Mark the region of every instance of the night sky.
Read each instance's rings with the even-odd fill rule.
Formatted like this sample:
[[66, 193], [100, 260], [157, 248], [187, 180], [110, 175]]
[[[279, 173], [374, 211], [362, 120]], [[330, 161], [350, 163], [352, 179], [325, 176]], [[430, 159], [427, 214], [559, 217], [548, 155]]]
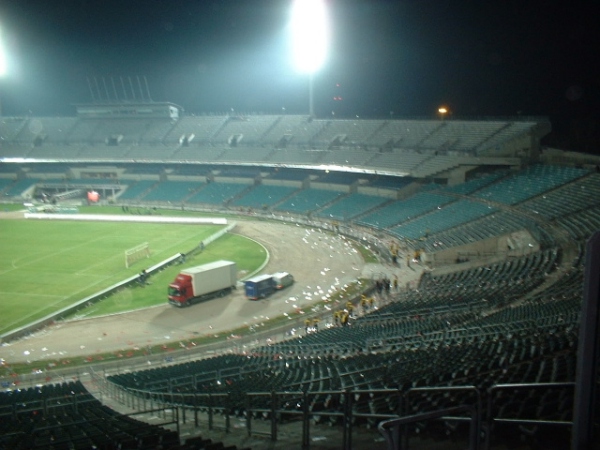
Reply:
[[[327, 0], [332, 31], [331, 51], [325, 66], [315, 77], [315, 109], [317, 117], [356, 117], [367, 118], [433, 116], [439, 105], [448, 105], [454, 118], [465, 117], [531, 115], [550, 117], [554, 131], [547, 144], [595, 153], [600, 139], [600, 65], [598, 61], [600, 46], [599, 18], [593, 0], [554, 1], [540, 0]], [[174, 102], [193, 114], [235, 112], [246, 113], [306, 113], [308, 109], [308, 79], [292, 69], [287, 30], [291, 0], [3, 0], [0, 4], [0, 22], [9, 63], [9, 74], [0, 81], [0, 98], [4, 115], [74, 115], [73, 104], [104, 100], [132, 100], [132, 95], [148, 97], [144, 86], [140, 94], [136, 77], [147, 80], [152, 100]], [[130, 91], [129, 76], [133, 80], [134, 92]], [[124, 93], [120, 79], [126, 80]]]

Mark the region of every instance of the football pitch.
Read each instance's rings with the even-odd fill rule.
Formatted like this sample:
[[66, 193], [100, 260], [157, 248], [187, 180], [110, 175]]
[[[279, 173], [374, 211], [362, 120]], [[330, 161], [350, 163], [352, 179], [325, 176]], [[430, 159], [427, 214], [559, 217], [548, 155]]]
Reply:
[[[220, 229], [221, 225], [206, 225], [139, 223], [26, 220], [0, 220], [0, 335], [61, 309], [119, 281], [129, 277], [179, 252], [187, 252]], [[228, 259], [236, 261], [239, 270], [252, 271], [265, 259], [264, 249], [257, 244], [239, 236], [228, 234], [206, 247], [205, 252], [194, 258], [193, 264], [202, 264], [205, 260]], [[130, 298], [144, 296], [144, 303], [136, 302], [136, 307], [166, 303], [166, 286], [178, 269], [175, 265], [161, 274], [160, 286], [149, 286], [125, 297]], [[124, 251], [148, 241], [151, 255], [135, 263], [129, 268], [125, 267]], [[95, 309], [95, 313], [112, 312], [131, 308], [131, 302], [122, 302], [124, 295], [122, 291], [116, 296], [118, 301], [103, 300]], [[239, 240], [249, 241], [251, 249], [240, 247]], [[106, 302], [109, 307], [101, 307]]]

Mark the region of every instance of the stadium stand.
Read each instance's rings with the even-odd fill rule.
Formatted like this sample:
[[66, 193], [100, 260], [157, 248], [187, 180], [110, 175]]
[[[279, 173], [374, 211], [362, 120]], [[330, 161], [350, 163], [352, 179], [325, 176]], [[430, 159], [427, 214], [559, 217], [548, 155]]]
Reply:
[[362, 149], [349, 149], [326, 151], [320, 161], [323, 164], [331, 164], [345, 166], [363, 166], [368, 165], [368, 161], [373, 158], [376, 154], [372, 152], [368, 152]]
[[39, 118], [33, 118], [29, 119], [26, 126], [22, 127], [19, 133], [14, 139], [24, 144], [33, 144], [37, 139], [39, 143], [44, 142], [59, 144], [65, 143], [72, 128], [75, 126], [77, 119], [73, 117], [41, 117]]
[[5, 191], [5, 195], [8, 197], [19, 197], [24, 196], [25, 191], [32, 190], [37, 182], [40, 180], [36, 179], [24, 178], [24, 179], [18, 180], [11, 184]]
[[315, 183], [332, 184], [340, 184], [350, 186], [358, 182], [363, 178], [363, 174], [338, 172], [333, 172], [328, 170], [323, 173], [319, 174], [317, 178], [316, 178], [311, 181]]
[[187, 116], [179, 119], [175, 125], [170, 131], [164, 139], [164, 142], [170, 144], [180, 144], [180, 139], [185, 136], [195, 135], [192, 144], [197, 142], [202, 143], [209, 141], [212, 136], [223, 126], [227, 119], [226, 116]]
[[366, 166], [371, 168], [375, 168], [381, 170], [397, 171], [406, 175], [410, 174], [419, 164], [432, 157], [430, 155], [418, 153], [411, 151], [395, 150], [391, 152], [381, 153], [376, 154], [373, 158], [369, 160]]
[[467, 200], [461, 200], [445, 205], [434, 211], [409, 222], [406, 222], [389, 229], [389, 232], [398, 237], [404, 239], [418, 239], [473, 221], [496, 211], [495, 209], [481, 203], [478, 203]]
[[262, 184], [256, 186], [246, 194], [232, 201], [231, 206], [239, 207], [262, 208], [269, 208], [280, 202], [297, 190], [297, 189], [293, 187], [273, 185], [266, 185]]
[[222, 144], [227, 144], [231, 142], [232, 137], [236, 137], [236, 142], [245, 145], [259, 142], [269, 129], [273, 127], [277, 119], [277, 116], [259, 115], [253, 115], [251, 116], [231, 116], [212, 138], [213, 141]]
[[[600, 175], [585, 167], [533, 164], [526, 158], [515, 163], [516, 155], [507, 144], [526, 136], [530, 142], [538, 125], [536, 121], [386, 120], [322, 120], [293, 115], [239, 116], [221, 115], [162, 120], [134, 120], [63, 118], [3, 118], [0, 122], [0, 158], [57, 159], [53, 162], [0, 164], [0, 192], [7, 201], [30, 199], [36, 184], [45, 188], [65, 183], [62, 175], [72, 177], [78, 165], [116, 173], [118, 177], [70, 178], [70, 186], [119, 182], [125, 188], [116, 198], [117, 204], [188, 204], [256, 213], [291, 212], [312, 226], [314, 220], [347, 222], [348, 231], [356, 225], [384, 241], [400, 242], [408, 263], [425, 265], [418, 255], [463, 248], [519, 232], [527, 232], [536, 244], [510, 255], [500, 248], [476, 261], [452, 261], [446, 267], [428, 266], [416, 286], [402, 286], [372, 291], [371, 280], [363, 280], [376, 300], [376, 307], [362, 305], [354, 298], [356, 311], [343, 326], [330, 315], [336, 311], [319, 311], [322, 324], [318, 331], [297, 332], [284, 341], [228, 347], [222, 354], [180, 362], [166, 359], [156, 368], [142, 370], [124, 365], [107, 376], [111, 388], [132, 399], [151, 400], [170, 407], [249, 419], [270, 419], [275, 403], [280, 410], [275, 416], [283, 422], [286, 411], [307, 415], [314, 424], [375, 427], [385, 417], [416, 414], [477, 400], [474, 393], [452, 389], [472, 386], [484, 404], [482, 437], [510, 435], [539, 449], [541, 440], [555, 438], [558, 446], [567, 442], [563, 433], [529, 421], [548, 421], [548, 427], [573, 420], [573, 389], [544, 383], [574, 383], [583, 287], [583, 243], [600, 225]], [[0, 448], [178, 448], [180, 435], [168, 428], [144, 423], [110, 410], [76, 382], [0, 393]], [[447, 437], [461, 435], [461, 425], [445, 419], [436, 424], [417, 423], [418, 432], [437, 431]], [[184, 448], [224, 448], [199, 437], [186, 443]], [[477, 164], [477, 158], [510, 153], [511, 160]], [[106, 146], [106, 137], [121, 135], [118, 145]], [[349, 172], [330, 169], [331, 165], [353, 169]], [[285, 391], [289, 397], [279, 399], [274, 391]], [[522, 387], [497, 388], [502, 384], [518, 384]], [[535, 148], [527, 156], [535, 160]]]
[[0, 393], [0, 414], [1, 419], [0, 442], [2, 448], [18, 449], [49, 448], [55, 449], [116, 448], [131, 448], [146, 449], [167, 448], [180, 444], [178, 432], [155, 425], [150, 425], [129, 416], [119, 414], [105, 406], [88, 392], [80, 381]]
[[415, 120], [413, 121], [387, 121], [385, 124], [368, 142], [376, 146], [389, 146], [393, 148], [413, 149], [418, 148], [420, 143], [443, 124], [436, 121]]
[[342, 198], [331, 205], [320, 210], [316, 215], [320, 217], [331, 219], [344, 221], [351, 220], [355, 217], [383, 204], [386, 200], [379, 197], [372, 196], [361, 194], [350, 194], [347, 196]]
[[386, 228], [407, 220], [415, 218], [430, 211], [454, 200], [450, 197], [433, 193], [426, 193], [421, 193], [402, 201], [396, 201], [360, 218], [357, 222], [358, 224], [368, 226], [375, 228]]
[[[405, 391], [422, 386], [476, 386], [484, 390], [498, 383], [548, 383], [574, 380], [573, 348], [576, 344], [577, 312], [580, 306], [581, 269], [576, 270], [540, 293], [521, 303], [519, 299], [544, 283], [548, 274], [554, 271], [559, 255], [554, 249], [513, 260], [441, 276], [429, 274], [424, 277], [418, 290], [393, 293], [394, 301], [387, 306], [366, 314], [349, 327], [337, 326], [280, 343], [254, 349], [252, 355], [227, 355], [155, 369], [111, 376], [110, 381], [128, 388], [141, 389], [155, 396], [175, 387], [185, 402], [187, 393], [228, 393], [227, 407], [231, 414], [241, 416], [249, 414], [247, 392], [290, 391], [326, 392], [314, 396], [309, 408], [316, 420], [336, 424], [344, 404], [344, 395], [331, 392], [335, 390], [365, 390], [371, 394], [356, 394], [353, 403], [354, 413], [387, 414], [400, 408], [395, 398], [377, 390], [393, 388]], [[493, 415], [498, 418], [551, 420], [557, 416], [551, 405], [555, 404], [549, 392], [540, 390], [527, 403], [513, 394], [494, 404]], [[414, 414], [469, 400], [468, 393], [455, 393], [452, 399], [441, 389], [404, 405], [407, 414]], [[561, 410], [558, 417], [567, 418], [571, 412], [571, 394], [562, 390], [555, 392], [566, 411]], [[268, 409], [268, 401], [255, 400], [253, 404]], [[372, 419], [357, 419], [357, 423], [374, 424]], [[528, 415], [525, 411], [529, 403], [537, 407]], [[447, 434], [457, 430], [450, 425], [445, 424]], [[531, 334], [532, 324], [537, 333]]]
[[186, 200], [190, 203], [207, 204], [218, 206], [221, 206], [239, 195], [251, 186], [251, 184], [219, 182], [207, 183], [202, 189], [201, 189], [189, 198]]
[[463, 183], [457, 184], [453, 186], [445, 187], [444, 192], [466, 195], [471, 194], [476, 191], [494, 182], [505, 175], [503, 172], [497, 172], [499, 173], [488, 174], [472, 179]]
[[193, 146], [188, 147], [181, 147], [174, 152], [171, 157], [176, 160], [183, 161], [200, 161], [208, 163], [211, 163], [219, 159], [219, 157], [225, 153], [227, 149], [221, 148], [217, 148], [205, 147], [201, 148]]
[[163, 165], [148, 164], [138, 163], [122, 163], [118, 166], [125, 168], [125, 174], [130, 175], [135, 174], [154, 175], [158, 175], [168, 168]]
[[528, 121], [520, 121], [518, 122], [509, 122], [492, 134], [477, 147], [477, 154], [483, 155], [486, 154], [493, 154], [498, 152], [501, 144], [523, 135], [529, 132], [534, 128], [536, 124]]
[[240, 148], [232, 148], [228, 149], [218, 156], [217, 160], [225, 162], [261, 162], [268, 158], [268, 156], [274, 151], [270, 148], [253, 148], [244, 147]]
[[555, 190], [545, 193], [519, 205], [520, 209], [538, 214], [545, 219], [551, 220], [563, 215], [568, 215], [572, 213], [596, 206], [600, 203], [600, 174], [594, 173], [573, 182], [566, 184]]
[[360, 145], [380, 128], [385, 124], [381, 121], [377, 120], [336, 120], [334, 121], [329, 121], [313, 139], [313, 143], [320, 143], [326, 146], [332, 145], [352, 147]]
[[13, 182], [14, 181], [10, 179], [0, 178], [0, 194], [3, 194], [3, 191], [10, 186]]
[[589, 172], [587, 170], [569, 167], [540, 165], [538, 164], [527, 168], [511, 177], [507, 178], [478, 191], [473, 195], [476, 197], [512, 205], [533, 197], [547, 191], [585, 175]]
[[20, 117], [3, 117], [0, 121], [0, 139], [5, 142], [14, 142], [16, 137], [19, 133], [27, 124], [27, 119]]
[[287, 144], [292, 138], [296, 129], [300, 128], [302, 124], [308, 121], [308, 117], [295, 115], [282, 115], [278, 119], [271, 128], [269, 128], [263, 137], [263, 142], [270, 144], [276, 147]]
[[275, 207], [276, 210], [290, 212], [300, 214], [307, 214], [322, 207], [326, 206], [337, 198], [343, 194], [339, 192], [317, 189], [305, 189], [294, 194]]
[[203, 184], [198, 182], [178, 181], [163, 181], [155, 186], [147, 193], [143, 196], [143, 200], [148, 201], [171, 202], [179, 204], [187, 198], [193, 195], [197, 191], [202, 188]]
[[442, 125], [420, 142], [420, 146], [424, 148], [454, 150], [472, 151], [482, 144], [489, 137], [497, 132], [507, 124], [493, 121], [476, 123], [457, 120], [455, 121], [444, 121]]
[[124, 180], [124, 184], [127, 183], [128, 187], [120, 194], [119, 199], [122, 200], [135, 200], [141, 198], [145, 194], [151, 190], [158, 182], [153, 180], [142, 180], [138, 181], [133, 181], [130, 183]]
[[276, 149], [265, 162], [275, 162], [285, 164], [315, 164], [321, 159], [326, 152], [321, 150], [309, 150], [293, 149]]

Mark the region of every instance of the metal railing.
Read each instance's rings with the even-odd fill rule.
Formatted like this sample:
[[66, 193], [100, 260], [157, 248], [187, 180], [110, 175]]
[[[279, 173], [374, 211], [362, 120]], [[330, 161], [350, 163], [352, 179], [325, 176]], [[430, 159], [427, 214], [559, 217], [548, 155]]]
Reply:
[[514, 418], [505, 417], [499, 418], [494, 417], [493, 411], [494, 401], [494, 397], [498, 392], [507, 390], [540, 389], [551, 389], [555, 388], [564, 389], [575, 389], [575, 383], [571, 382], [560, 382], [556, 383], [531, 383], [509, 384], [498, 384], [491, 386], [488, 390], [488, 398], [485, 429], [486, 429], [485, 437], [484, 450], [489, 450], [491, 445], [494, 428], [494, 424], [499, 423], [524, 425], [522, 424], [536, 425], [569, 426], [573, 426], [573, 418], [569, 421], [536, 419]]
[[471, 416], [470, 421], [469, 450], [477, 450], [478, 446], [478, 437], [477, 432], [480, 420], [479, 414], [474, 406], [470, 405], [462, 405], [454, 407], [442, 409], [435, 411], [402, 417], [381, 422], [378, 427], [379, 431], [385, 438], [388, 444], [388, 450], [401, 450], [407, 448], [407, 446], [402, 438], [402, 431], [407, 425], [418, 422], [444, 418], [447, 416], [454, 416], [466, 412], [470, 413]]
[[[160, 408], [177, 408], [179, 420], [186, 423], [191, 412], [195, 428], [201, 426], [200, 414], [206, 415], [206, 425], [209, 430], [219, 429], [215, 419], [222, 418], [221, 430], [231, 432], [231, 422], [234, 417], [243, 417], [247, 436], [261, 436], [277, 442], [280, 428], [291, 423], [300, 423], [302, 448], [310, 448], [312, 428], [322, 422], [340, 425], [340, 444], [343, 449], [351, 449], [355, 430], [361, 424], [376, 425], [388, 443], [390, 450], [406, 448], [408, 443], [407, 424], [441, 419], [445, 422], [466, 422], [470, 423], [469, 444], [471, 450], [489, 450], [492, 443], [495, 424], [571, 426], [573, 421], [524, 418], [518, 417], [494, 417], [494, 400], [498, 391], [521, 389], [573, 389], [575, 383], [546, 383], [504, 384], [494, 385], [484, 392], [472, 385], [428, 387], [417, 387], [402, 391], [398, 389], [362, 389], [298, 391], [275, 390], [268, 392], [245, 392], [242, 397], [227, 393], [199, 393], [155, 392], [133, 389], [126, 389], [107, 381], [101, 374], [93, 373], [93, 379], [102, 392], [129, 407], [142, 410]], [[458, 405], [411, 415], [411, 401], [416, 395], [429, 393], [450, 394]], [[375, 399], [385, 400], [389, 413], [380, 412], [382, 408], [373, 407], [370, 402]], [[268, 429], [254, 426], [257, 420], [268, 425]]]

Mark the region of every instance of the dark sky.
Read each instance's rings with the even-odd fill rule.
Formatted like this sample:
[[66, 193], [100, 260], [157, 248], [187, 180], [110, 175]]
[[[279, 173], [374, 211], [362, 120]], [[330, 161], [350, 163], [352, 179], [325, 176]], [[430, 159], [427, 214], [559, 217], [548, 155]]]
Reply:
[[[335, 111], [336, 117], [386, 117], [431, 116], [442, 103], [449, 106], [454, 116], [541, 115], [551, 117], [554, 129], [564, 135], [572, 133], [573, 126], [585, 128], [579, 133], [598, 134], [600, 75], [598, 56], [600, 48], [599, 19], [594, 0], [553, 1], [539, 0], [327, 0], [332, 31], [332, 49], [326, 65], [315, 77], [315, 111], [322, 118]], [[104, 81], [111, 97], [115, 96], [112, 84], [114, 79], [118, 98], [131, 100], [129, 76], [137, 89], [137, 76], [147, 78], [153, 100], [179, 103], [190, 113], [235, 111], [277, 113], [284, 108], [291, 113], [305, 113], [308, 108], [307, 79], [292, 70], [287, 41], [290, 0], [3, 0], [0, 4], [0, 22], [12, 70], [0, 83], [0, 96], [4, 114], [73, 115], [73, 104], [93, 101], [86, 79], [97, 80], [101, 97], [106, 97]], [[126, 83], [125, 94], [119, 81], [122, 76]]]

